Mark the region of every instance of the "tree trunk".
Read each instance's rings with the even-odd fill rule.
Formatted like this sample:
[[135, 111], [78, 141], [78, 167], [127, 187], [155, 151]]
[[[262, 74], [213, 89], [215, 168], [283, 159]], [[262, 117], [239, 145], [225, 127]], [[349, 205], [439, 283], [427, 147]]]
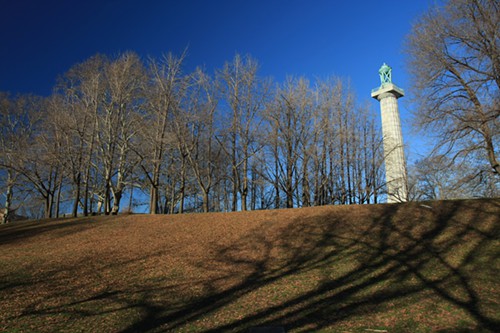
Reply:
[[310, 191], [309, 176], [308, 166], [309, 160], [309, 156], [308, 158], [307, 153], [304, 148], [303, 153], [304, 158], [303, 163], [303, 176], [302, 183], [303, 181], [302, 188], [302, 205], [303, 207], [307, 207], [311, 205]]
[[164, 214], [168, 214], [169, 212], [169, 201], [167, 195], [165, 195], [164, 198], [162, 209], [162, 213]]
[[[231, 139], [232, 149], [232, 154], [231, 159], [232, 165], [233, 187], [232, 207], [232, 211], [237, 211], [237, 204], [239, 189], [239, 177], [237, 168], [236, 151], [236, 134], [233, 134], [232, 141]], [[233, 124], [233, 129], [235, 132], [235, 129]]]
[[[160, 169], [161, 165], [159, 162], [155, 162], [155, 164], [153, 168], [153, 173], [151, 181], [150, 194], [150, 209], [149, 213], [151, 214], [155, 214], [159, 213], [158, 205], [159, 203], [159, 181]], [[156, 152], [155, 155], [157, 155]], [[161, 154], [160, 157], [161, 159]]]
[[63, 177], [62, 172], [57, 186], [57, 193], [55, 209], [55, 217], [58, 218], [59, 218], [60, 205], [62, 186], [63, 181]]
[[186, 157], [183, 155], [181, 167], [180, 191], [179, 206], [179, 214], [183, 214], [184, 212], [185, 192], [186, 172]]
[[172, 182], [171, 190], [170, 197], [171, 195], [170, 203], [170, 207], [169, 212], [170, 214], [174, 214], [176, 202], [175, 187], [175, 182], [176, 181]]
[[278, 143], [276, 142], [274, 147], [275, 169], [275, 178], [274, 182], [275, 192], [275, 209], [279, 209], [280, 207], [280, 203], [281, 199], [280, 198], [279, 177], [279, 163], [278, 146], [277, 148]]
[[340, 203], [342, 204], [346, 204], [347, 200], [347, 192], [345, 180], [346, 179], [345, 174], [346, 169], [345, 162], [344, 145], [344, 141], [345, 140], [341, 139], [340, 150], [340, 172], [341, 192]]
[[113, 193], [113, 207], [111, 211], [112, 216], [113, 215], [117, 215], [119, 211], [120, 207], [120, 202], [122, 197], [123, 191], [121, 190], [114, 190]]
[[[76, 185], [75, 194], [72, 211], [72, 215], [73, 217], [77, 217], [78, 211], [78, 206], [80, 198], [81, 177], [81, 173], [79, 172], [77, 176], [77, 178], [75, 184]], [[84, 208], [86, 208], [85, 205], [84, 203]]]
[[[98, 121], [94, 120], [93, 125], [89, 150], [88, 151], [88, 161], [85, 172], [85, 190], [84, 197], [83, 212], [84, 216], [88, 216], [92, 211], [93, 207], [93, 199], [89, 198], [90, 182], [90, 175], [92, 167], [92, 158], [94, 150], [95, 140], [95, 135], [97, 127], [97, 122]], [[89, 205], [89, 200], [90, 201], [90, 208]]]
[[239, 189], [237, 177], [238, 177], [238, 173], [236, 167], [233, 166], [233, 188], [232, 193], [233, 191], [232, 202], [232, 211], [237, 211], [237, 204]]
[[208, 213], [209, 211], [209, 192], [205, 190], [203, 192], [203, 211], [204, 213]]
[[150, 191], [150, 209], [149, 213], [152, 214], [157, 214], [158, 212], [158, 208], [159, 192], [158, 188], [157, 183], [153, 183], [155, 184], [151, 184]]
[[[248, 185], [248, 174], [247, 176], [248, 170], [248, 156], [245, 156], [245, 160], [243, 162], [243, 180], [241, 194], [241, 207], [242, 211], [246, 211], [247, 209], [247, 205]], [[247, 155], [246, 152], [245, 155]]]
[[53, 202], [53, 196], [51, 193], [47, 193], [45, 197], [45, 204], [44, 217], [47, 218], [52, 218]]
[[[89, 190], [88, 177], [87, 180], [85, 184], [84, 194], [83, 207], [83, 214], [84, 216], [88, 216], [89, 214]], [[91, 207], [90, 212], [92, 209]]]
[[500, 165], [496, 158], [496, 156], [493, 143], [491, 138], [489, 135], [485, 137], [486, 147], [488, 159], [492, 168], [494, 173], [498, 176], [500, 176]]
[[11, 203], [12, 203], [13, 191], [13, 187], [14, 183], [13, 181], [12, 170], [8, 169], [7, 187], [6, 192], [6, 197], [5, 201], [4, 212], [1, 223], [3, 224], [8, 223], [9, 219]]
[[293, 163], [294, 163], [292, 159], [293, 149], [290, 142], [287, 143], [288, 147], [287, 149], [286, 166], [286, 178], [285, 182], [286, 200], [286, 208], [293, 208], [293, 189], [293, 174], [294, 176], [293, 169]]
[[251, 183], [250, 188], [251, 186], [250, 192], [251, 190], [250, 201], [250, 209], [252, 210], [256, 210], [257, 189], [257, 185], [256, 183], [257, 177], [257, 173], [255, 169], [255, 165], [253, 165], [251, 169]]
[[111, 200], [110, 181], [108, 180], [106, 180], [105, 190], [104, 199], [104, 213], [105, 215], [109, 215], [111, 210]]
[[96, 214], [101, 214], [104, 202], [103, 200], [99, 198], [97, 204], [96, 210]]

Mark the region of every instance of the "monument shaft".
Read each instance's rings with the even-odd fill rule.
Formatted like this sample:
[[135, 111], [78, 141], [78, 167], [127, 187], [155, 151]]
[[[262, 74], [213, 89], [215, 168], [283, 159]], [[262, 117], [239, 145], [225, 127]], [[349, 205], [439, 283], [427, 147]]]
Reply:
[[391, 68], [384, 64], [380, 70], [380, 74], [382, 83], [380, 87], [373, 90], [371, 96], [380, 101], [382, 125], [386, 177], [387, 197], [387, 203], [402, 202], [407, 201], [407, 174], [400, 118], [397, 99], [404, 96], [404, 91], [391, 82]]

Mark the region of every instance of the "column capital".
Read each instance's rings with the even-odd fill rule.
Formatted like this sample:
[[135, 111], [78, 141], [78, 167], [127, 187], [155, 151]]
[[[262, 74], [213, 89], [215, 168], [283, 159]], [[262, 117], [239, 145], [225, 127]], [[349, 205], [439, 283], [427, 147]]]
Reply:
[[371, 97], [380, 100], [386, 97], [390, 94], [397, 98], [403, 97], [404, 95], [404, 91], [403, 89], [396, 86], [395, 84], [391, 83], [383, 83], [380, 87], [373, 89], [371, 93]]

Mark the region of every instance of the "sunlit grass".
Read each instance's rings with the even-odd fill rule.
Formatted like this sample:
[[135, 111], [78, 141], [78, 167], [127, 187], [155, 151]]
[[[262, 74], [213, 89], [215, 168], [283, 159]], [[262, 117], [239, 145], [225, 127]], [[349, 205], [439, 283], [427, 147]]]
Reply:
[[253, 326], [279, 325], [291, 332], [493, 332], [500, 319], [498, 274], [499, 270], [499, 241], [500, 199], [426, 203], [433, 209], [422, 209], [419, 204], [325, 207], [289, 210], [223, 214], [168, 216], [133, 215], [10, 225], [0, 227], [1, 272], [0, 287], [0, 332], [79, 332], [83, 331], [130, 332], [144, 331], [155, 332], [241, 332]]

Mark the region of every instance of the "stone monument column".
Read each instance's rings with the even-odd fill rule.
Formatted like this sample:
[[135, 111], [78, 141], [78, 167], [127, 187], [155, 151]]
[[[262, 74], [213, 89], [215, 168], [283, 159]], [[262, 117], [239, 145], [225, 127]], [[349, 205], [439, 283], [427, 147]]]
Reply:
[[384, 155], [386, 176], [387, 198], [387, 203], [406, 202], [408, 193], [407, 186], [407, 174], [401, 126], [397, 99], [404, 96], [404, 91], [392, 83], [392, 69], [384, 63], [379, 71], [381, 83], [381, 86], [372, 90], [371, 96], [380, 102], [382, 124]]

